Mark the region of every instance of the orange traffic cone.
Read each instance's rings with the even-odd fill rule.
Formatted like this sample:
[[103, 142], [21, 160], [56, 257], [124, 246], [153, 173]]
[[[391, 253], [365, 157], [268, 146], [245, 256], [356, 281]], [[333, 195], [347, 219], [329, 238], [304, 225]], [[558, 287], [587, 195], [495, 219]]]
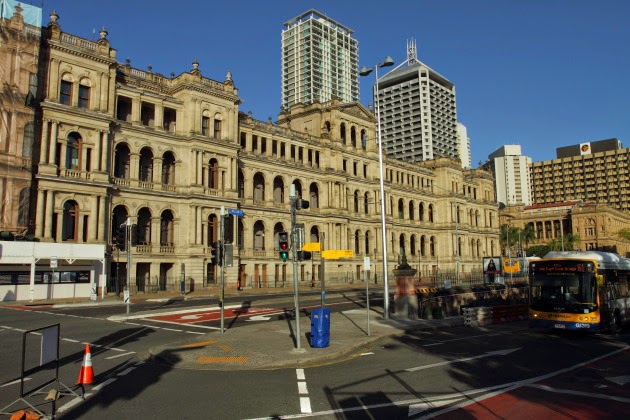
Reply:
[[94, 381], [94, 375], [91, 358], [91, 353], [89, 345], [86, 345], [84, 358], [81, 366], [77, 382], [77, 384], [92, 384]]

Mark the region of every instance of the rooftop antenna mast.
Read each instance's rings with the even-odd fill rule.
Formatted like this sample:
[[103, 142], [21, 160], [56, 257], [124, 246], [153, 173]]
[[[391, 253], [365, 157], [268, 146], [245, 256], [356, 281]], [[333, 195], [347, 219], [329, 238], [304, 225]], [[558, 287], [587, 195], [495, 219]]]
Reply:
[[416, 41], [412, 38], [411, 40], [407, 40], [407, 61], [408, 65], [411, 65], [417, 62], [418, 62], [417, 53]]

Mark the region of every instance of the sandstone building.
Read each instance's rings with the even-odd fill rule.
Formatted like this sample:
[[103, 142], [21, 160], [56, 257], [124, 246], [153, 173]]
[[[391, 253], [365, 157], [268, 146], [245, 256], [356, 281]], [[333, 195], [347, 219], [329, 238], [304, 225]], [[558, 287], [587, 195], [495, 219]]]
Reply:
[[[359, 278], [365, 257], [371, 257], [374, 272], [382, 272], [380, 197], [374, 114], [358, 103], [344, 103], [337, 100], [295, 105], [281, 114], [277, 123], [257, 121], [239, 110], [238, 90], [229, 72], [221, 82], [205, 77], [196, 60], [189, 71], [169, 77], [118, 62], [105, 28], [95, 42], [63, 32], [54, 11], [42, 34], [45, 61], [39, 63], [39, 89], [35, 107], [38, 117], [33, 146], [32, 212], [29, 223], [6, 225], [3, 229], [17, 232], [26, 228], [41, 242], [107, 245], [108, 275], [98, 288], [114, 289], [113, 279], [129, 271], [134, 286], [141, 290], [149, 285], [169, 288], [183, 277], [198, 286], [215, 283], [220, 272], [211, 260], [211, 244], [219, 238], [219, 222], [222, 210], [239, 209], [245, 214], [234, 222], [234, 263], [224, 271], [228, 285], [277, 285], [292, 279], [293, 267], [278, 258], [278, 232], [290, 229], [289, 190], [292, 183], [298, 195], [310, 201], [310, 209], [298, 213], [310, 242], [322, 242], [326, 249], [347, 249], [355, 252], [351, 259], [326, 261], [326, 278]], [[459, 256], [459, 269], [465, 272], [480, 268], [482, 256], [499, 253], [497, 211], [492, 177], [484, 170], [463, 170], [457, 161], [445, 158], [413, 163], [385, 159], [386, 213], [390, 271], [394, 268], [404, 252], [410, 264], [425, 276], [440, 270], [454, 270]], [[136, 226], [130, 258], [113, 245], [116, 229], [128, 219]], [[312, 260], [298, 263], [300, 282], [320, 277], [322, 258], [315, 252]], [[16, 148], [3, 150], [3, 159], [16, 159]], [[26, 120], [14, 131], [23, 133]]]

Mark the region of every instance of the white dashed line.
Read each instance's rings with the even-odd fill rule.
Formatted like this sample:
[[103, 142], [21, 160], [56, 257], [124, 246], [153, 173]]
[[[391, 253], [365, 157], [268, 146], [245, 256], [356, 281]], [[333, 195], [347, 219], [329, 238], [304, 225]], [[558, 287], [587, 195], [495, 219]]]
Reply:
[[308, 414], [312, 413], [310, 399], [308, 396], [308, 390], [307, 385], [305, 381], [305, 374], [304, 369], [296, 369], [296, 374], [298, 381], [297, 386], [298, 384], [298, 394], [306, 396], [300, 396], [299, 401], [300, 399], [300, 405], [301, 413]]

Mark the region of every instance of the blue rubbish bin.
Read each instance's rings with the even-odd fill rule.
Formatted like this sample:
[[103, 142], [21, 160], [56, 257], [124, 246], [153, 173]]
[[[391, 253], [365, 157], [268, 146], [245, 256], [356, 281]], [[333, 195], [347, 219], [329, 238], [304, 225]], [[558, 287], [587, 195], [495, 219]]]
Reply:
[[311, 347], [318, 348], [328, 347], [330, 338], [330, 308], [316, 308], [311, 313]]

